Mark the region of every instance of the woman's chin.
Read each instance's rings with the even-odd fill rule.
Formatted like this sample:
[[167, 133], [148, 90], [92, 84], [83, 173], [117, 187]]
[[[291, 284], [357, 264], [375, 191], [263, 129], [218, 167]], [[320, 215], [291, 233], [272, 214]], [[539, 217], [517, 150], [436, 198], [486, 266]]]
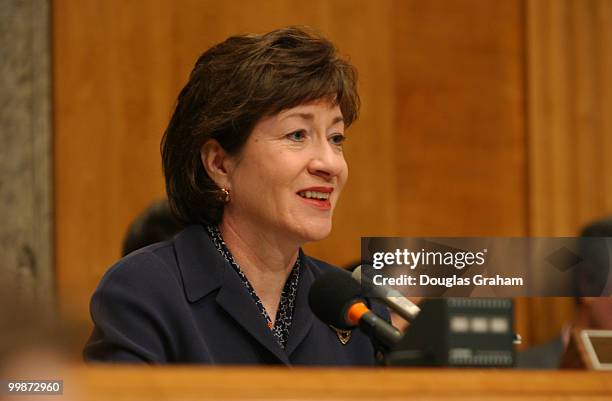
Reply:
[[314, 242], [322, 240], [326, 238], [330, 235], [331, 231], [331, 223], [329, 224], [311, 225], [304, 228], [301, 236], [304, 238], [304, 242]]

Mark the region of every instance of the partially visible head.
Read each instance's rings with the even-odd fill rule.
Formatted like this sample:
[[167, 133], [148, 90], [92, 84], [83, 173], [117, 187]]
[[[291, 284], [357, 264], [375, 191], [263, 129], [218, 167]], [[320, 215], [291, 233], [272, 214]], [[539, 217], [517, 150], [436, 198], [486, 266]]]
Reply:
[[575, 270], [574, 284], [576, 300], [579, 307], [579, 313], [583, 314], [582, 319], [590, 328], [605, 329], [612, 329], [612, 297], [593, 297], [592, 295], [597, 294], [604, 290], [610, 280], [610, 258], [606, 238], [612, 238], [612, 218], [604, 218], [592, 222], [583, 228], [580, 234], [581, 238], [581, 244], [580, 249], [583, 257], [588, 259], [588, 263], [583, 263], [583, 268]]
[[142, 211], [139, 215], [129, 226], [123, 241], [122, 252], [122, 257], [136, 250], [160, 241], [164, 241], [172, 238], [182, 227], [180, 223], [174, 216], [171, 211], [167, 199], [152, 202], [144, 211]]
[[[233, 36], [207, 50], [197, 61], [188, 82], [179, 95], [177, 105], [162, 142], [162, 157], [168, 197], [172, 210], [183, 223], [219, 224], [225, 213], [239, 212], [256, 224], [289, 225], [289, 220], [297, 217], [296, 226], [303, 226], [311, 216], [290, 208], [287, 191], [293, 191], [292, 195], [305, 188], [322, 187], [333, 189], [328, 219], [348, 174], [341, 148], [343, 131], [357, 118], [359, 106], [355, 69], [338, 55], [332, 43], [319, 35], [302, 28], [290, 27], [259, 35]], [[319, 226], [298, 228], [308, 240], [323, 235], [323, 216], [319, 218]], [[220, 192], [221, 187], [231, 191], [231, 201], [226, 205]]]

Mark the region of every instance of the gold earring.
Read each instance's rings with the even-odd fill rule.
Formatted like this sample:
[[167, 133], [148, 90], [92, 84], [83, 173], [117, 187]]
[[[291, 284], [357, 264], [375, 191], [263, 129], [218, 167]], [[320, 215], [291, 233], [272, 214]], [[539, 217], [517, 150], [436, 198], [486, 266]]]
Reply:
[[229, 203], [231, 199], [230, 193], [228, 189], [224, 188], [221, 188], [220, 191], [220, 200], [224, 203]]

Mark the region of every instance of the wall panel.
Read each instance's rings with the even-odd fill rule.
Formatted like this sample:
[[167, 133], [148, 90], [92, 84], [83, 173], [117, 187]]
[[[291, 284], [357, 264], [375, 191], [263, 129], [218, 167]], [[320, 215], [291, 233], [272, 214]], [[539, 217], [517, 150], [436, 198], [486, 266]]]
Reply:
[[[565, 1], [547, 0], [529, 0], [527, 4], [527, 35], [526, 48], [528, 55], [526, 64], [528, 96], [528, 144], [529, 172], [530, 234], [534, 236], [577, 236], [583, 226], [593, 220], [612, 213], [612, 178], [610, 178], [612, 142], [612, 4], [606, 0]], [[547, 316], [546, 320], [531, 326], [531, 337], [542, 339], [554, 336], [572, 313], [574, 301], [569, 299], [533, 299], [529, 308], [532, 316]]]
[[520, 1], [487, 2], [470, 0], [454, 2], [442, 1], [418, 1], [398, 2], [397, 21], [397, 39], [399, 43], [396, 64], [397, 97], [396, 150], [398, 195], [402, 203], [398, 217], [402, 224], [399, 228], [402, 234], [442, 236], [519, 236], [527, 234], [526, 171], [523, 77], [522, 18]]

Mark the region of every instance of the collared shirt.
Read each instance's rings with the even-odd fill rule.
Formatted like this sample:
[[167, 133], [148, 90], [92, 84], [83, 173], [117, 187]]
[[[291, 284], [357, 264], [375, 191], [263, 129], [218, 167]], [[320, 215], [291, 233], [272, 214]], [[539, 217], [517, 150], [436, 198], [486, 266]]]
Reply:
[[273, 323], [262, 302], [226, 245], [219, 229], [215, 226], [207, 226], [207, 230], [216, 248], [224, 257], [238, 275], [248, 291], [259, 310], [267, 325], [271, 330], [279, 345], [284, 349], [286, 345], [293, 317], [299, 279], [300, 261], [299, 255], [296, 261], [282, 291], [279, 305], [274, 323]]

